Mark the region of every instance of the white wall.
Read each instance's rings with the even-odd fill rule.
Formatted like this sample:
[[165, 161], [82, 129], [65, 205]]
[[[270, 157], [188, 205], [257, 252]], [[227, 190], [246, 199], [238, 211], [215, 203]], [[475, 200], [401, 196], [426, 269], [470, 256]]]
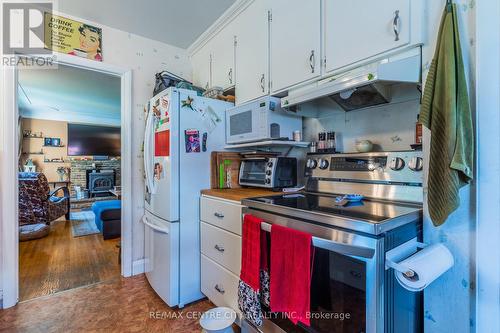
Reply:
[[[427, 289], [424, 294], [424, 324], [426, 332], [446, 333], [451, 332], [467, 332], [475, 330], [475, 232], [476, 228], [475, 185], [475, 180], [472, 185], [460, 189], [461, 205], [441, 227], [434, 227], [426, 214], [424, 218], [424, 241], [429, 243], [442, 242], [450, 249], [455, 259], [455, 266]], [[470, 94], [470, 102], [473, 114], [475, 113], [475, 48], [474, 44], [475, 30], [475, 0], [460, 0], [456, 1], [458, 10], [458, 23], [460, 27], [461, 42]], [[445, 1], [427, 0], [429, 26], [428, 35], [428, 44], [423, 49], [424, 68], [424, 78], [427, 73], [428, 65], [433, 57], [439, 25]], [[425, 148], [429, 146], [429, 133], [425, 130], [424, 135]]]

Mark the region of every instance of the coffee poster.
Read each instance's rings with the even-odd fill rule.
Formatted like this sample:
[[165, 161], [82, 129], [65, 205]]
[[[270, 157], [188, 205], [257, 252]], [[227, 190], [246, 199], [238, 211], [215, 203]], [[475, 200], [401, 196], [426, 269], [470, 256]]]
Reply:
[[102, 29], [97, 27], [46, 12], [44, 19], [44, 23], [45, 47], [53, 51], [85, 58], [98, 61], [102, 61]]

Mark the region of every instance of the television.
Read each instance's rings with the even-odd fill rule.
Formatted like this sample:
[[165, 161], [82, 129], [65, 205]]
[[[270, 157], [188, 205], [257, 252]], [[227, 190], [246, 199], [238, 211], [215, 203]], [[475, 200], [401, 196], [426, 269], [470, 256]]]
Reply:
[[93, 125], [72, 124], [68, 124], [68, 156], [121, 156], [121, 142], [120, 127], [114, 127]]

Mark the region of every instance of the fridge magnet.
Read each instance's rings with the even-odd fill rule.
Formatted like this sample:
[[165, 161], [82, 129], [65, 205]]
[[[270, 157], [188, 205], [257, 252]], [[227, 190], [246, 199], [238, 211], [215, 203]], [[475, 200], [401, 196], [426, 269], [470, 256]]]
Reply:
[[160, 162], [156, 162], [154, 166], [154, 178], [155, 180], [159, 180], [163, 178], [164, 177], [163, 172], [164, 169], [162, 164]]
[[205, 109], [200, 110], [201, 115], [203, 122], [209, 133], [213, 132], [213, 130], [218, 126], [216, 125], [222, 121], [217, 114], [213, 109], [211, 106], [209, 106]]
[[207, 151], [207, 143], [208, 133], [206, 132], [204, 132], [202, 136], [202, 151], [205, 152]]
[[168, 109], [169, 101], [164, 95], [161, 99], [161, 104], [162, 108], [167, 109]]
[[166, 131], [156, 132], [155, 135], [155, 157], [168, 157], [170, 154], [170, 130], [164, 130]]
[[195, 111], [194, 106], [193, 108], [193, 103], [194, 99], [192, 97], [188, 96], [186, 100], [182, 100], [181, 103], [181, 107], [186, 107], [194, 111]]
[[195, 129], [189, 129], [185, 130], [185, 145], [186, 153], [200, 152], [200, 142], [199, 131]]

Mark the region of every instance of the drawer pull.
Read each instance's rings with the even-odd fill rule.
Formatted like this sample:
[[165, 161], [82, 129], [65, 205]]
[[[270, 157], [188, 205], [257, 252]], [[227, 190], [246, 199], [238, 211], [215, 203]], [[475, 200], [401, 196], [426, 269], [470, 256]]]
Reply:
[[224, 247], [223, 246], [219, 246], [217, 243], [214, 247], [217, 251], [221, 252], [221, 253], [225, 251]]
[[226, 291], [222, 288], [218, 286], [220, 285], [216, 284], [214, 287], [215, 290], [221, 294], [224, 294], [225, 292]]
[[221, 213], [215, 212], [214, 215], [215, 216], [218, 218], [222, 219], [223, 217], [224, 219], [224, 215]]

